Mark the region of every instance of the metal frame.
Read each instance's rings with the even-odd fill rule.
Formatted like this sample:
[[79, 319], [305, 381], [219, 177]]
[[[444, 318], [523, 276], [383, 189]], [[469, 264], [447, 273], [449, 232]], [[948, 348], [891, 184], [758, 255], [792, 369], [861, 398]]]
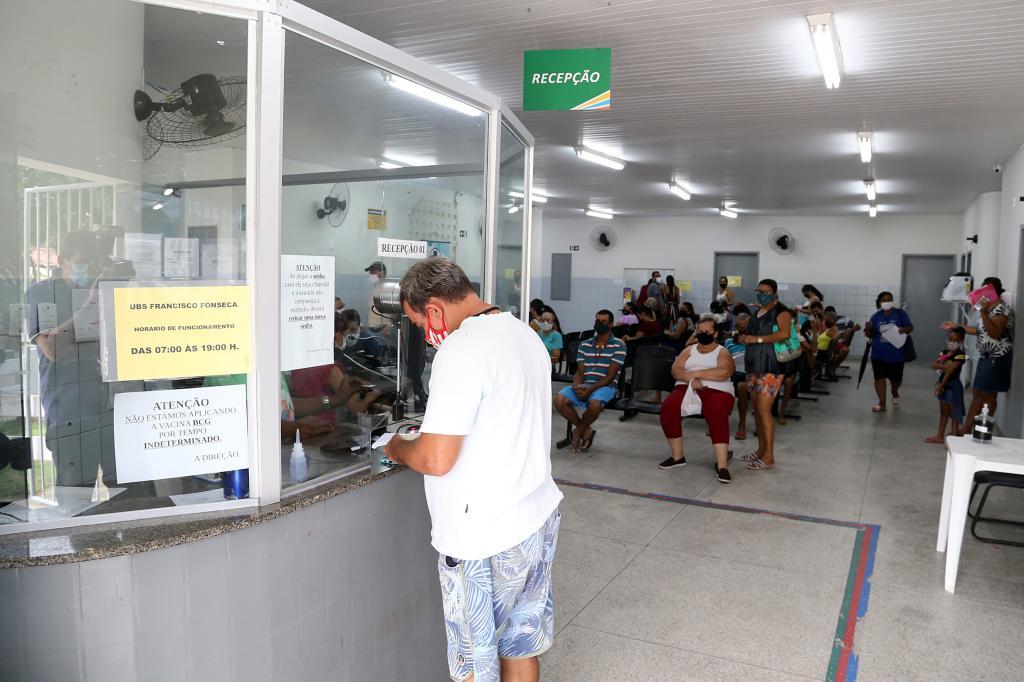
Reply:
[[[131, 0], [138, 3], [248, 20], [248, 79], [247, 100], [249, 133], [246, 140], [246, 178], [216, 183], [246, 185], [247, 224], [246, 279], [251, 288], [254, 365], [248, 380], [250, 463], [250, 499], [98, 515], [43, 522], [0, 526], [0, 535], [64, 527], [223, 511], [227, 512], [277, 503], [281, 498], [279, 406], [281, 193], [289, 179], [282, 176], [282, 150], [285, 41], [288, 30], [476, 107], [487, 117], [484, 198], [485, 222], [483, 272], [485, 298], [494, 298], [496, 281], [496, 234], [501, 131], [503, 123], [525, 146], [524, 206], [529, 207], [524, 220], [521, 309], [525, 312], [530, 290], [530, 253], [532, 246], [532, 181], [535, 138], [500, 98], [475, 86], [292, 0]], [[401, 177], [418, 171], [402, 170], [391, 173], [374, 171], [375, 175]], [[313, 481], [313, 485], [331, 480], [329, 476]]]

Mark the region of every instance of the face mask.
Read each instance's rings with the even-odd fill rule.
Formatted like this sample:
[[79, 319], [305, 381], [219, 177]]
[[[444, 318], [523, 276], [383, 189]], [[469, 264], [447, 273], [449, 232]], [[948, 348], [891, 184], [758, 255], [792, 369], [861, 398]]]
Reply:
[[726, 289], [728, 284], [727, 281], [720, 281], [719, 283], [719, 287], [722, 289]]
[[346, 346], [353, 346], [357, 344], [359, 340], [359, 333], [350, 333], [345, 336], [345, 342]]
[[894, 302], [891, 301], [881, 302], [881, 308], [883, 311], [887, 311], [892, 310], [894, 306]]
[[948, 341], [947, 344], [947, 349], [953, 351], [959, 350], [961, 348], [962, 344], [958, 342], [954, 341]]
[[594, 331], [599, 335], [604, 335], [610, 331], [610, 327], [608, 324], [601, 322], [595, 322], [594, 327]]
[[714, 334], [706, 331], [696, 332], [696, 337], [699, 344], [703, 345], [707, 345], [711, 344], [714, 340]]
[[656, 277], [658, 278], [654, 278], [654, 282], [660, 284], [662, 280], [661, 279], [660, 277]]
[[442, 316], [442, 324], [443, 326], [441, 330], [436, 330], [431, 327], [428, 319], [427, 325], [425, 331], [426, 342], [436, 349], [438, 349], [443, 341], [448, 337], [449, 332]]
[[89, 270], [89, 265], [86, 263], [75, 263], [73, 261], [70, 265], [69, 277], [76, 286], [83, 287], [88, 285], [90, 279]]
[[553, 323], [549, 322], [541, 321], [538, 325], [541, 331], [546, 332], [550, 332], [553, 328]]
[[775, 299], [775, 294], [771, 293], [763, 292], [757, 292], [756, 297], [757, 302], [762, 306], [771, 304]]
[[377, 282], [380, 278], [380, 276], [376, 274], [369, 274], [368, 277], [371, 284], [371, 285]]
[[718, 323], [723, 323], [726, 319], [726, 315], [724, 314], [715, 314], [714, 316], [713, 314], [713, 319]]

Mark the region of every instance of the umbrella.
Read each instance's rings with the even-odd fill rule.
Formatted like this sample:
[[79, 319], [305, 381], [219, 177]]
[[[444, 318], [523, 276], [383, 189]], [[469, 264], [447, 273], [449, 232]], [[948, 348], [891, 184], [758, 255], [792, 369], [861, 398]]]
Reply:
[[871, 342], [869, 341], [866, 346], [865, 350], [860, 363], [857, 386], [859, 388], [866, 370], [868, 360], [870, 356]]

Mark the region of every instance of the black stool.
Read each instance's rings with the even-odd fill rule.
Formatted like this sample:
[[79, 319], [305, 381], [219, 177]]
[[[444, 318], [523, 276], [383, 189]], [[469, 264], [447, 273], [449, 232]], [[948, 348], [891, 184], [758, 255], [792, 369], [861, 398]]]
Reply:
[[[968, 508], [968, 514], [973, 520], [971, 524], [971, 533], [978, 540], [990, 543], [1020, 547], [1024, 547], [1024, 542], [981, 536], [975, 531], [979, 522], [999, 523], [1020, 526], [1024, 527], [1024, 521], [1018, 521], [982, 516], [982, 511], [990, 491], [996, 487], [1004, 487], [1024, 490], [1024, 475], [985, 471], [975, 473], [974, 482]], [[977, 509], [974, 514], [970, 514], [970, 506], [978, 489], [982, 485], [986, 486], [978, 505]]]

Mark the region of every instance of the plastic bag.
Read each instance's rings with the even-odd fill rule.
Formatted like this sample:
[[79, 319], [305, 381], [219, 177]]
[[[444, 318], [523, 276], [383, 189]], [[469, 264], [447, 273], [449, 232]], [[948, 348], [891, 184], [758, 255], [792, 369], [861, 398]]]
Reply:
[[681, 405], [681, 415], [682, 417], [702, 414], [702, 403], [698, 392], [688, 387], [684, 395]]

